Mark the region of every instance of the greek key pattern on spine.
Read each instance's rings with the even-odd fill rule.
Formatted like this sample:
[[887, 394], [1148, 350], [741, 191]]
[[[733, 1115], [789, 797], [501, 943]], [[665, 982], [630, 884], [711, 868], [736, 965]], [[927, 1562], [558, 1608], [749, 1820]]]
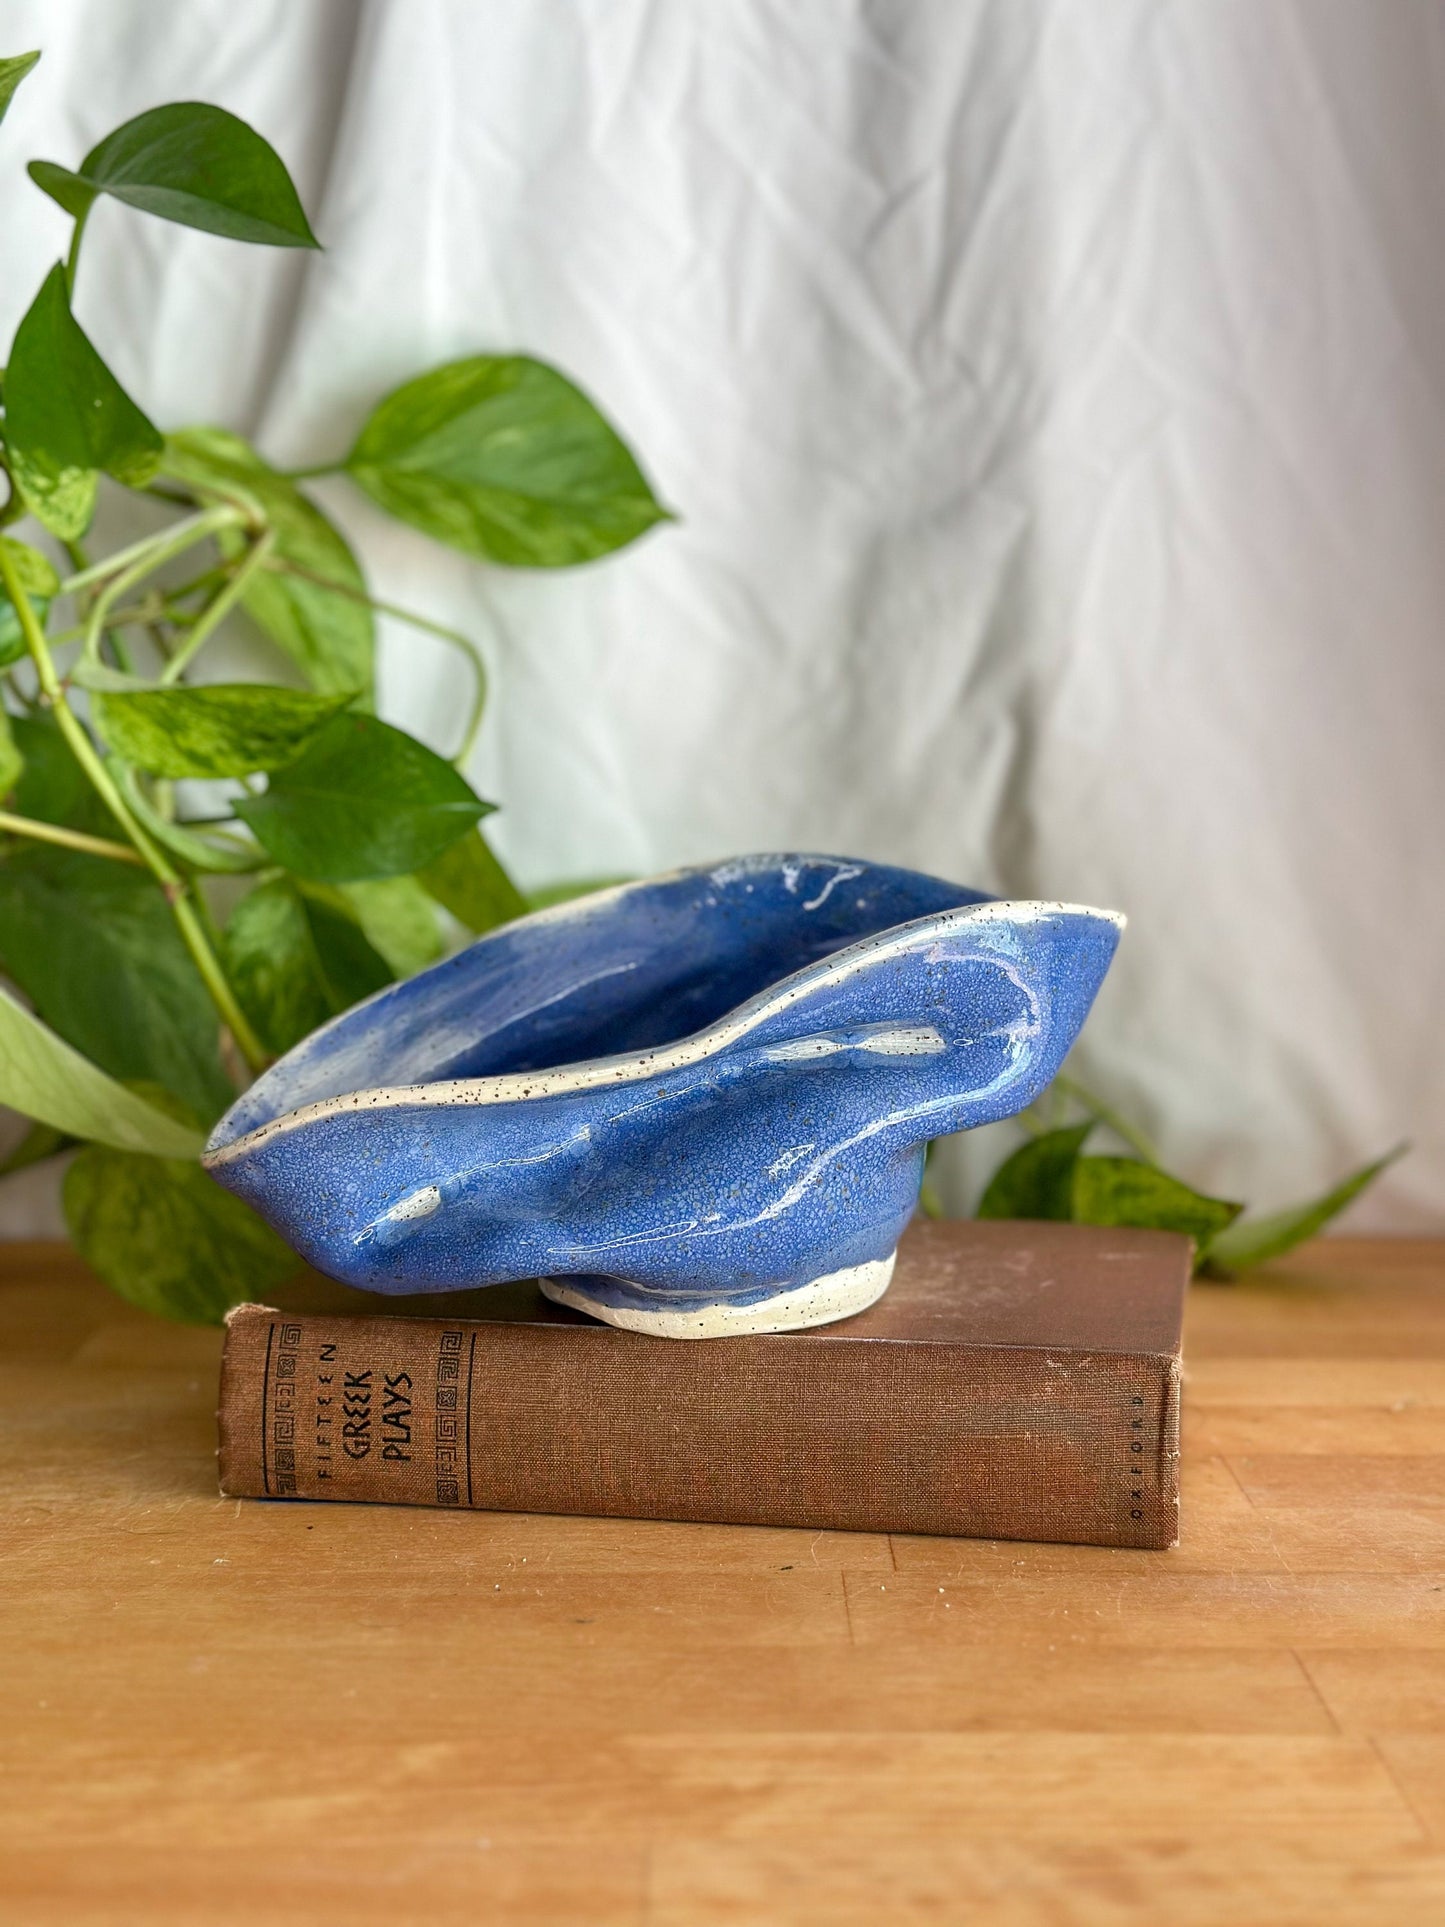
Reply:
[[460, 1329], [441, 1332], [436, 1370], [435, 1409], [435, 1453], [436, 1501], [438, 1505], [459, 1505], [461, 1501], [459, 1470], [458, 1422], [462, 1336]]
[[272, 1469], [276, 1496], [295, 1496], [297, 1491], [296, 1429], [297, 1403], [297, 1373], [302, 1334], [300, 1324], [286, 1323], [277, 1329], [278, 1346], [274, 1358], [270, 1431]]

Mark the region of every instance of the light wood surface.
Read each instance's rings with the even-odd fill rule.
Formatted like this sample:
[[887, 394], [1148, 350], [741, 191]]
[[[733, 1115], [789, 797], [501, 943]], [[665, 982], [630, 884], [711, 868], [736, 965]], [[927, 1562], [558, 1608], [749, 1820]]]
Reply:
[[17, 1923], [548, 1922], [568, 1927], [953, 1922], [1052, 1927], [1128, 1922], [1292, 1926], [1445, 1920], [1445, 1245], [1332, 1240], [1236, 1287], [1196, 1287], [1187, 1330], [1182, 1545], [1172, 1553], [219, 1500], [213, 1483], [217, 1334], [162, 1326], [111, 1299], [56, 1247], [0, 1249], [0, 1920]]

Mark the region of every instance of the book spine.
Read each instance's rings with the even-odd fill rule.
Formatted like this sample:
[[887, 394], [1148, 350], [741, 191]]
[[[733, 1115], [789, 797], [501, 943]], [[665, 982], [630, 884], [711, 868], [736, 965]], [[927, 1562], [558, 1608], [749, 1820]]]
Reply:
[[607, 1330], [409, 1319], [302, 1316], [243, 1306], [228, 1325], [219, 1413], [221, 1490], [228, 1496], [319, 1499], [1160, 1547], [1177, 1539], [1178, 1365], [1177, 1358], [791, 1336], [685, 1343]]

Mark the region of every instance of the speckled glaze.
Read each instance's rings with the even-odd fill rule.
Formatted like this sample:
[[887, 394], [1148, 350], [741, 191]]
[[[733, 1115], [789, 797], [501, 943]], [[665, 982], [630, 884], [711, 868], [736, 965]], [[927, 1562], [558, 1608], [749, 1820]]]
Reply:
[[1054, 903], [1001, 901], [916, 873], [834, 857], [754, 856], [606, 891], [510, 924], [419, 976], [385, 990], [320, 1029], [264, 1074], [217, 1125], [204, 1159], [213, 1176], [249, 1202], [314, 1266], [353, 1285], [390, 1294], [428, 1293], [541, 1276], [559, 1299], [625, 1328], [684, 1337], [794, 1328], [850, 1315], [885, 1290], [898, 1237], [915, 1208], [928, 1139], [1008, 1116], [1031, 1102], [1057, 1072], [1110, 965], [1123, 919], [1110, 912]]

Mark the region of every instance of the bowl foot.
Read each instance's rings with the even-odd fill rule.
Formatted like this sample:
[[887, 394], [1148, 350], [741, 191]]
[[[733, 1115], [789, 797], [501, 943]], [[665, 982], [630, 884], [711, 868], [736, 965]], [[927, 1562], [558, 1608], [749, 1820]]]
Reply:
[[862, 1311], [884, 1294], [893, 1273], [896, 1252], [887, 1257], [830, 1273], [762, 1300], [742, 1304], [721, 1301], [685, 1309], [613, 1304], [591, 1294], [581, 1278], [543, 1278], [541, 1288], [547, 1297], [623, 1330], [678, 1339], [708, 1338], [789, 1331], [831, 1323]]

